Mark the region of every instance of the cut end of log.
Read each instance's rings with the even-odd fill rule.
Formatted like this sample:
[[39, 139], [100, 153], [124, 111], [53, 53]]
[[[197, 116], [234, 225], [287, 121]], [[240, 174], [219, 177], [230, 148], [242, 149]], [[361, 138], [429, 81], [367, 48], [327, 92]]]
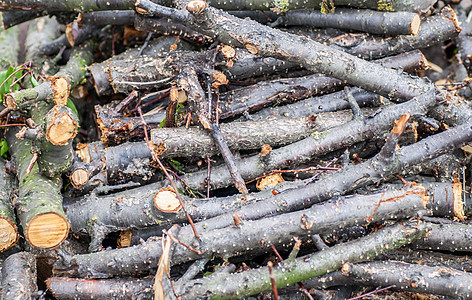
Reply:
[[69, 223], [64, 217], [54, 212], [49, 212], [47, 213], [39, 214], [32, 218], [30, 222], [27, 224], [27, 228], [25, 234], [26, 238], [32, 247], [47, 249], [54, 248], [63, 242], [66, 238], [69, 232]]
[[454, 214], [457, 218], [461, 220], [465, 220], [466, 218], [464, 210], [464, 205], [462, 189], [462, 184], [459, 180], [458, 182], [454, 182], [452, 186], [453, 190], [453, 210]]
[[343, 263], [341, 270], [342, 274], [347, 275], [349, 273], [350, 269], [350, 265], [346, 263], [344, 265]]
[[88, 144], [82, 143], [78, 143], [76, 147], [77, 150], [75, 152], [82, 162], [86, 163], [90, 163], [92, 159], [91, 158], [90, 150]]
[[12, 110], [16, 110], [18, 107], [18, 106], [14, 98], [11, 94], [7, 94], [4, 98], [4, 104], [9, 108]]
[[132, 231], [128, 229], [120, 232], [120, 235], [117, 241], [117, 248], [122, 248], [129, 247], [131, 246], [132, 238]]
[[260, 156], [263, 158], [268, 157], [268, 156], [271, 152], [272, 151], [272, 147], [270, 145], [266, 144], [264, 145], [263, 145], [261, 149]]
[[416, 35], [419, 33], [421, 25], [421, 20], [419, 15], [417, 14], [415, 14], [410, 24], [410, 31], [412, 35]]
[[258, 180], [256, 184], [256, 188], [259, 190], [263, 190], [269, 188], [271, 188], [282, 182], [284, 182], [284, 180], [280, 173], [277, 173], [263, 177]]
[[259, 50], [259, 46], [251, 43], [247, 42], [244, 46], [248, 52], [254, 55], [258, 55], [260, 51]]
[[402, 134], [411, 116], [410, 114], [403, 114], [395, 123], [393, 128], [391, 132], [399, 136], [400, 135]]
[[181, 209], [181, 205], [176, 195], [176, 193], [171, 190], [167, 189], [161, 189], [154, 197], [154, 204], [156, 208], [163, 212], [168, 213], [173, 213], [177, 212]]
[[61, 105], [65, 106], [67, 103], [69, 97], [70, 89], [70, 85], [66, 79], [65, 77], [48, 77], [47, 80], [51, 81], [51, 87], [53, 91], [53, 99], [56, 105]]
[[234, 48], [228, 45], [225, 45], [221, 47], [220, 51], [223, 55], [226, 60], [230, 60], [235, 58], [236, 56], [236, 52]]
[[55, 145], [66, 145], [70, 140], [76, 136], [77, 132], [78, 122], [71, 116], [75, 113], [72, 110], [64, 106], [60, 106], [56, 105], [56, 106], [52, 108], [46, 117], [47, 126], [46, 129], [46, 137], [48, 141]]
[[214, 81], [212, 85], [214, 88], [218, 88], [221, 85], [227, 85], [229, 82], [227, 78], [223, 73], [219, 72], [213, 74]]
[[70, 176], [70, 180], [72, 184], [75, 188], [79, 188], [87, 183], [89, 179], [89, 175], [87, 171], [84, 169], [80, 168], [73, 170]]
[[0, 252], [2, 252], [8, 249], [14, 245], [17, 242], [18, 238], [17, 228], [15, 224], [10, 220], [4, 217], [0, 218]]
[[[445, 6], [441, 12], [444, 14], [445, 18], [453, 22], [454, 25], [457, 32], [461, 32], [462, 30], [461, 26], [460, 28], [460, 23], [455, 12], [450, 6]], [[446, 15], [449, 14], [449, 16]]]
[[78, 25], [76, 22], [73, 22], [67, 25], [66, 24], [65, 34], [66, 38], [68, 41], [71, 47], [74, 47], [75, 43], [75, 39], [74, 36], [75, 36], [77, 31], [79, 30]]
[[207, 6], [207, 4], [205, 1], [201, 0], [193, 0], [187, 3], [186, 8], [190, 13], [195, 14], [200, 14], [204, 11]]

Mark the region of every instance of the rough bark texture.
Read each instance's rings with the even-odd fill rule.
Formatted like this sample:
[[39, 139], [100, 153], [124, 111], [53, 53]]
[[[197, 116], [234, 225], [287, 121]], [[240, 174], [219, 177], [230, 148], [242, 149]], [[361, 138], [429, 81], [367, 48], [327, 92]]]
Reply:
[[1, 252], [11, 247], [16, 243], [18, 239], [18, 235], [15, 216], [13, 208], [12, 198], [14, 190], [16, 187], [14, 180], [10, 175], [6, 173], [5, 168], [5, 160], [2, 158], [0, 158], [0, 250]]
[[472, 276], [468, 273], [444, 267], [432, 267], [400, 262], [382, 262], [376, 261], [368, 263], [351, 265], [351, 264], [343, 266], [343, 272], [349, 277], [355, 278], [356, 282], [372, 286], [388, 286], [395, 285], [394, 289], [405, 291], [442, 295], [454, 298], [462, 298], [467, 299], [471, 297], [472, 281]]
[[36, 259], [34, 255], [28, 252], [20, 252], [10, 256], [3, 262], [2, 269], [2, 283], [1, 281], [2, 291], [1, 298], [5, 300], [12, 300], [33, 299], [38, 289], [36, 281], [37, 281]]
[[[261, 119], [272, 116], [295, 117], [315, 115], [317, 116], [317, 120], [327, 112], [334, 112], [338, 110], [350, 109], [350, 105], [345, 99], [345, 95], [344, 91], [340, 91], [316, 97], [311, 97], [292, 104], [288, 104], [283, 106], [269, 107], [251, 114], [250, 117], [253, 120]], [[380, 105], [380, 100], [378, 94], [367, 92], [361, 89], [354, 88], [350, 90], [357, 101], [360, 107], [375, 107]]]
[[56, 0], [52, 1], [44, 0], [27, 0], [23, 1], [13, 0], [8, 0], [0, 2], [0, 8], [4, 10], [14, 10], [23, 9], [28, 10], [32, 9], [39, 10], [45, 10], [49, 12], [62, 11], [79, 11], [86, 12], [90, 11], [111, 10], [115, 9], [120, 10], [128, 10], [133, 8], [134, 1], [126, 0], [80, 0], [64, 1]]
[[[248, 180], [256, 178], [275, 169], [291, 167], [310, 161], [313, 157], [343, 148], [368, 139], [383, 136], [391, 127], [394, 122], [404, 113], [415, 114], [423, 114], [429, 110], [436, 102], [434, 93], [430, 92], [408, 102], [397, 105], [384, 108], [377, 114], [372, 117], [361, 120], [354, 120], [339, 127], [333, 128], [325, 132], [314, 132], [311, 137], [289, 145], [276, 149], [272, 151], [269, 159], [262, 162], [259, 155], [248, 157], [237, 161], [238, 167], [244, 179]], [[229, 186], [232, 182], [228, 172], [225, 166], [218, 166], [211, 169], [211, 186], [215, 189]], [[207, 175], [206, 171], [194, 172], [191, 176], [183, 176], [184, 181], [191, 187], [197, 189], [202, 189]], [[163, 186], [168, 184], [163, 182]]]
[[438, 44], [458, 35], [461, 30], [458, 26], [457, 20], [449, 15], [450, 11], [446, 9], [442, 14], [429, 17], [421, 24], [421, 28], [418, 35], [414, 35], [393, 37], [386, 37], [368, 36], [364, 34], [344, 34], [327, 40], [325, 43], [334, 48], [345, 51], [358, 57], [370, 60], [393, 55], [416, 49], [426, 48]]
[[413, 246], [422, 249], [427, 249], [434, 250], [455, 252], [459, 251], [466, 252], [472, 252], [472, 246], [469, 241], [472, 234], [472, 229], [470, 224], [462, 224], [458, 223], [456, 224], [435, 224], [432, 228], [431, 235], [420, 242], [419, 242]]
[[[280, 262], [277, 268], [273, 270], [277, 287], [283, 287], [311, 277], [323, 275], [329, 271], [340, 268], [345, 261], [362, 261], [371, 259], [380, 253], [399, 247], [425, 235], [427, 226], [413, 223], [413, 224], [398, 225], [380, 230], [366, 237], [347, 243], [337, 245], [325, 250], [290, 261]], [[184, 284], [184, 290], [182, 294], [182, 299], [205, 299], [209, 297], [223, 297], [229, 299], [235, 299], [256, 294], [271, 289], [267, 267], [261, 268], [240, 273], [215, 275], [207, 278], [194, 280]], [[221, 291], [221, 286], [226, 287]]]
[[187, 6], [190, 10], [172, 11], [166, 11], [161, 7], [147, 0], [143, 0], [136, 3], [139, 12], [169, 17], [182, 22], [186, 25], [223, 43], [246, 49], [253, 54], [273, 57], [298, 63], [309, 70], [320, 72], [347, 82], [348, 83], [390, 98], [410, 99], [430, 89], [430, 85], [421, 79], [412, 77], [357, 58], [344, 52], [335, 50], [307, 38], [286, 33], [267, 27], [248, 19], [240, 19], [208, 6], [200, 11], [192, 11], [191, 6], [200, 4], [198, 0], [190, 2]]
[[353, 30], [366, 32], [376, 34], [396, 36], [399, 35], [416, 35], [420, 30], [420, 18], [418, 14], [406, 12], [384, 12], [369, 10], [352, 9], [340, 8], [336, 8], [333, 13], [323, 14], [319, 9], [313, 10], [294, 10], [285, 12], [283, 16], [279, 17], [272, 25], [298, 25], [318, 27], [335, 28], [347, 30]]
[[56, 277], [52, 277], [47, 279], [46, 283], [49, 289], [56, 298], [65, 300], [72, 299], [99, 299], [108, 300], [117, 299], [128, 300], [137, 299], [144, 300], [148, 299], [150, 300], [154, 299], [153, 290], [154, 279], [149, 277], [141, 279], [131, 278], [120, 278], [105, 280], [75, 279]]
[[32, 145], [31, 141], [25, 139], [20, 140], [15, 137], [16, 130], [9, 130], [7, 136], [7, 140], [10, 152], [18, 167], [18, 171], [17, 175], [19, 182], [18, 198], [16, 203], [17, 213], [27, 241], [34, 247], [41, 248], [52, 248], [57, 246], [67, 237], [69, 229], [69, 225], [62, 207], [62, 200], [61, 191], [62, 181], [60, 176], [49, 178], [41, 174], [36, 163], [32, 166], [31, 170], [28, 175], [29, 166], [33, 156], [31, 150]]
[[[413, 12], [425, 11], [436, 2], [432, 0], [423, 1], [419, 0], [389, 0], [385, 1], [365, 0], [357, 0], [353, 1], [347, 0], [334, 0], [333, 3], [335, 6], [348, 6], [373, 9], [374, 10], [393, 12], [391, 11], [415, 11]], [[215, 0], [210, 0], [209, 4], [215, 7], [221, 8], [225, 10], [269, 10], [275, 7], [281, 10], [288, 10], [306, 8], [315, 8], [319, 9], [323, 1], [315, 0], [317, 1], [305, 1], [299, 2], [299, 1], [275, 2], [275, 3], [257, 0], [245, 1], [238, 1], [234, 0], [230, 2], [223, 2]]]
[[[425, 190], [413, 192], [401, 191], [393, 191], [370, 196], [348, 197], [315, 205], [308, 209], [261, 219], [254, 221], [249, 220], [268, 215], [263, 212], [256, 211], [253, 204], [248, 204], [237, 211], [228, 213], [196, 224], [198, 231], [202, 234], [196, 243], [192, 229], [188, 226], [182, 228], [178, 236], [180, 240], [188, 245], [196, 246], [204, 253], [200, 255], [181, 246], [177, 246], [173, 255], [172, 264], [176, 264], [213, 255], [225, 257], [230, 257], [251, 251], [261, 252], [272, 244], [288, 244], [292, 242], [294, 236], [304, 239], [316, 233], [336, 232], [341, 228], [357, 225], [361, 225], [373, 220], [381, 221], [392, 217], [407, 218], [425, 209], [425, 205], [441, 216], [447, 211], [452, 211], [450, 206], [452, 194], [445, 186], [437, 185], [428, 188], [428, 193], [435, 201], [431, 203], [425, 203]], [[72, 257], [65, 264], [56, 264], [56, 274], [85, 277], [108, 277], [117, 274], [131, 274], [136, 271], [154, 267], [158, 264], [154, 258], [162, 254], [161, 241], [151, 240], [133, 247], [82, 255], [76, 255]], [[282, 203], [291, 203], [295, 200], [308, 202], [312, 196], [306, 192], [307, 188], [295, 188], [270, 197], [270, 201], [256, 201], [264, 205]], [[238, 227], [232, 226], [234, 214], [241, 215], [242, 222]], [[286, 211], [285, 206], [274, 214]], [[345, 211], [346, 215], [332, 212]], [[312, 188], [316, 191], [317, 186], [311, 184]], [[264, 227], [264, 231], [259, 230]]]

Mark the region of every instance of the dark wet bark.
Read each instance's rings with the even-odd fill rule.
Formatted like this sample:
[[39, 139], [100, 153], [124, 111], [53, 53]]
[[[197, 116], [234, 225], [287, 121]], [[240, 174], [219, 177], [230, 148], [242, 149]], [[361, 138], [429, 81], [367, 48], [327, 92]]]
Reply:
[[414, 250], [410, 248], [401, 248], [378, 257], [376, 259], [385, 261], [389, 260], [400, 261], [413, 264], [419, 264], [434, 267], [446, 267], [466, 272], [472, 272], [472, 257], [468, 255], [443, 253], [442, 252], [423, 250]]
[[6, 29], [30, 20], [40, 17], [44, 15], [44, 12], [38, 11], [4, 11], [3, 13], [2, 11], [1, 23], [3, 28]]
[[[287, 10], [307, 8], [311, 8], [320, 9], [322, 1], [317, 0], [315, 1], [304, 1], [300, 2], [296, 1], [289, 1], [277, 4], [258, 0], [244, 1], [235, 1], [227, 2], [215, 0], [212, 0], [208, 2], [212, 6], [226, 10], [269, 10], [272, 8], [278, 8], [281, 10]], [[353, 1], [345, 0], [334, 0], [333, 2], [335, 7], [340, 6], [348, 6], [373, 9], [374, 10], [393, 12], [391, 11], [412, 11], [414, 12], [425, 11], [436, 2], [432, 0], [422, 1], [418, 0], [410, 1], [387, 1], [357, 0]]]
[[81, 44], [87, 40], [93, 35], [98, 33], [99, 29], [97, 25], [80, 25], [75, 21], [67, 25], [66, 29], [66, 33], [54, 40], [49, 43], [43, 43], [40, 48], [40, 52], [41, 52], [47, 55], [55, 55], [64, 48], [68, 48], [76, 46]]
[[6, 1], [3, 1], [0, 5], [1, 10], [45, 10], [49, 12], [64, 11], [79, 11], [86, 12], [90, 11], [111, 10], [115, 9], [120, 10], [128, 10], [133, 8], [134, 1], [124, 0], [126, 1], [118, 0], [76, 0], [64, 2], [65, 1], [31, 0], [20, 1], [16, 0], [10, 0]]

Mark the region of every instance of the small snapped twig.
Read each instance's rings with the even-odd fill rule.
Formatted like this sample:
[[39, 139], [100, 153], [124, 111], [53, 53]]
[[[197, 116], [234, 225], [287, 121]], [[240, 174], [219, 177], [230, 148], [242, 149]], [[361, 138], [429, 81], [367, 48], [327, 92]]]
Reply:
[[31, 150], [31, 152], [33, 155], [29, 164], [26, 170], [25, 175], [26, 176], [28, 176], [30, 173], [34, 165], [38, 159], [39, 157], [38, 151], [36, 150]]
[[113, 116], [115, 116], [122, 112], [124, 108], [128, 105], [138, 97], [138, 92], [135, 90], [133, 90], [130, 94], [117, 105], [110, 113]]
[[153, 35], [153, 32], [149, 32], [146, 38], [144, 43], [140, 49], [138, 55], [136, 56], [141, 56], [144, 50], [147, 46], [149, 42]]
[[198, 250], [182, 242], [167, 231], [165, 230], [163, 230], [163, 234], [164, 233], [169, 236], [169, 237], [172, 241], [181, 245], [193, 252], [197, 253], [199, 255], [203, 254], [204, 252]]
[[184, 203], [179, 193], [175, 183], [174, 181], [166, 169], [153, 149], [154, 145], [149, 139], [148, 133], [147, 132], [146, 123], [143, 116], [142, 111], [140, 107], [138, 107], [138, 111], [142, 122], [145, 135], [145, 140], [148, 147], [151, 152], [153, 158], [158, 164], [161, 169], [171, 184], [175, 192], [176, 196], [179, 201], [183, 211], [185, 213], [194, 233], [195, 237], [198, 239], [199, 235], [196, 230], [194, 223], [185, 208]]
[[376, 290], [357, 296], [346, 300], [352, 300], [361, 299], [367, 296], [368, 296], [384, 291], [392, 288], [395, 287], [394, 285], [390, 285], [390, 286], [384, 288], [378, 289], [374, 289]]
[[353, 119], [357, 119], [362, 120], [364, 117], [358, 103], [354, 97], [349, 87], [345, 85], [344, 90], [346, 98], [346, 99], [349, 103], [351, 107], [351, 109], [353, 113]]

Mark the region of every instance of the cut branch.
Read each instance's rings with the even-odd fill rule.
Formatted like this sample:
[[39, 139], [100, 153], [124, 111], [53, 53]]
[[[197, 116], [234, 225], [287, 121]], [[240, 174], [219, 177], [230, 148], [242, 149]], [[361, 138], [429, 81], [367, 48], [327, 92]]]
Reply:
[[181, 21], [188, 26], [223, 43], [247, 49], [251, 53], [255, 55], [268, 56], [297, 63], [309, 70], [322, 73], [343, 80], [352, 85], [395, 99], [410, 99], [430, 89], [432, 85], [419, 78], [413, 78], [407, 74], [403, 74], [357, 58], [344, 52], [325, 46], [307, 38], [286, 33], [265, 26], [251, 20], [238, 18], [208, 6], [201, 0], [195, 0], [188, 3], [187, 10], [171, 11], [148, 0], [140, 0], [136, 2], [136, 7], [140, 13], [172, 18]]

